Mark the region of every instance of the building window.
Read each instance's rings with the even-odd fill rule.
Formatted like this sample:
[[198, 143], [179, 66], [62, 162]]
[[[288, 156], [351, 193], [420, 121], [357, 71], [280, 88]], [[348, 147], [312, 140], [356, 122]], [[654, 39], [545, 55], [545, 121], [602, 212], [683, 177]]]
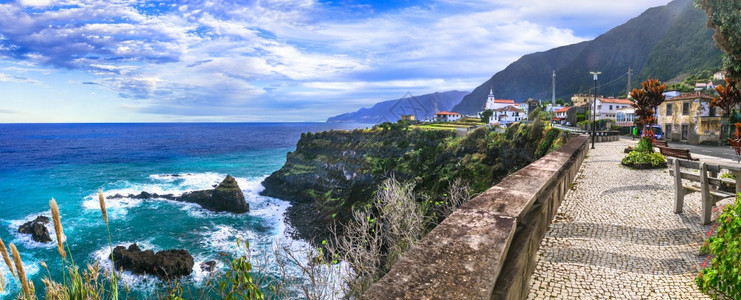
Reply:
[[672, 124], [671, 123], [667, 123], [666, 125], [665, 123], [665, 140], [667, 140], [667, 141], [671, 139], [672, 128]]
[[709, 116], [711, 117], [715, 117], [717, 113], [716, 109], [717, 108], [712, 106], [710, 107], [709, 108]]
[[686, 141], [688, 138], [689, 129], [689, 125], [687, 124], [682, 124], [681, 127], [681, 140]]
[[609, 110], [612, 111], [613, 110], [613, 106], [611, 105], [609, 105]]
[[671, 116], [672, 114], [672, 112], [673, 104], [669, 103], [667, 103], [666, 106], [666, 116]]
[[682, 114], [685, 115], [689, 115], [690, 107], [690, 103], [688, 102], [683, 102], [682, 105]]

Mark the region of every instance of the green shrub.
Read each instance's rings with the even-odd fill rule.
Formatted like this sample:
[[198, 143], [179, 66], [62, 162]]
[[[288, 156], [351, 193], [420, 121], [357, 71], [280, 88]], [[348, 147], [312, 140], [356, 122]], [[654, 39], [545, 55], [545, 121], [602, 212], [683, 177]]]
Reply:
[[645, 166], [658, 167], [666, 164], [666, 158], [659, 153], [652, 153], [633, 150], [627, 156], [623, 158], [622, 163], [623, 165], [632, 166]]
[[737, 196], [735, 205], [729, 205], [724, 208], [717, 220], [717, 232], [714, 236], [710, 237], [704, 248], [708, 249], [710, 255], [708, 259], [712, 258], [709, 265], [707, 260], [703, 264], [703, 269], [694, 280], [701, 291], [717, 299], [741, 299], [741, 276], [739, 272], [741, 268], [741, 197]]
[[654, 152], [651, 138], [647, 137], [643, 137], [639, 142], [634, 149], [634, 151], [639, 152], [643, 152], [652, 153]]

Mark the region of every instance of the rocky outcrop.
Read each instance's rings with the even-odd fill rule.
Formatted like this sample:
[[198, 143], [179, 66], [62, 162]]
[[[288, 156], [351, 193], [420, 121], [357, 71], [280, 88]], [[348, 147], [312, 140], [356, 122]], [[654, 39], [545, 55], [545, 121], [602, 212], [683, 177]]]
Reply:
[[184, 193], [178, 200], [179, 201], [189, 202], [198, 204], [202, 207], [209, 210], [218, 212], [223, 211], [238, 213], [244, 213], [249, 211], [249, 206], [245, 199], [242, 191], [235, 179], [230, 175], [228, 175], [214, 190], [204, 190]]
[[33, 240], [42, 243], [47, 243], [52, 241], [48, 230], [45, 224], [49, 224], [50, 220], [47, 216], [39, 216], [32, 221], [27, 222], [23, 224], [19, 227], [18, 232], [24, 234], [30, 234]]
[[107, 197], [109, 199], [119, 199], [123, 198], [144, 199], [163, 199], [193, 203], [199, 204], [202, 207], [209, 210], [219, 212], [223, 211], [237, 213], [244, 213], [249, 211], [249, 205], [245, 199], [242, 191], [234, 177], [228, 175], [223, 181], [213, 189], [187, 192], [180, 196], [175, 196], [172, 194], [166, 194], [162, 195], [155, 193], [149, 193], [144, 191], [139, 194], [130, 194], [126, 196], [119, 194]]
[[123, 269], [136, 274], [145, 274], [154, 275], [164, 280], [170, 280], [191, 274], [193, 270], [194, 260], [192, 256], [185, 250], [166, 250], [155, 253], [151, 250], [142, 251], [136, 244], [131, 244], [128, 248], [121, 246], [115, 247], [112, 255], [114, 260], [116, 269]]
[[202, 271], [207, 272], [213, 272], [216, 268], [216, 261], [212, 260], [210, 261], [202, 262], [200, 265]]

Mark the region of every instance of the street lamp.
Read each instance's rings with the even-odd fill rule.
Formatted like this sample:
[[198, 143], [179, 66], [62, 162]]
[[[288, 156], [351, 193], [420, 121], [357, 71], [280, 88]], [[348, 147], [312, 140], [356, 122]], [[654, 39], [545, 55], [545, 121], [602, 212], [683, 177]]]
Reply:
[[594, 145], [595, 141], [596, 129], [596, 112], [597, 108], [596, 104], [597, 96], [597, 87], [598, 75], [602, 73], [600, 72], [591, 72], [589, 73], [593, 75], [594, 87], [594, 92], [593, 107], [593, 111], [592, 115], [593, 115], [592, 121], [593, 119], [592, 126], [592, 145], [591, 149], [595, 149]]

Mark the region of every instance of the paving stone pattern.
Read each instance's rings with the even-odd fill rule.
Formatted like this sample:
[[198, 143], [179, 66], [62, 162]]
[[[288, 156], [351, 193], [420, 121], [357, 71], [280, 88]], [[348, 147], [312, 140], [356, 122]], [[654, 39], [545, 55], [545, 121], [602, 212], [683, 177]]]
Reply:
[[[565, 198], [538, 251], [538, 263], [531, 279], [530, 299], [709, 299], [697, 289], [694, 280], [705, 257], [697, 254], [711, 226], [700, 225], [700, 193], [686, 195], [683, 214], [672, 213], [674, 195], [673, 179], [666, 170], [632, 170], [620, 165], [624, 148], [637, 143], [629, 140], [620, 140], [615, 142], [599, 143], [589, 153]], [[714, 212], [713, 221], [718, 213]]]

